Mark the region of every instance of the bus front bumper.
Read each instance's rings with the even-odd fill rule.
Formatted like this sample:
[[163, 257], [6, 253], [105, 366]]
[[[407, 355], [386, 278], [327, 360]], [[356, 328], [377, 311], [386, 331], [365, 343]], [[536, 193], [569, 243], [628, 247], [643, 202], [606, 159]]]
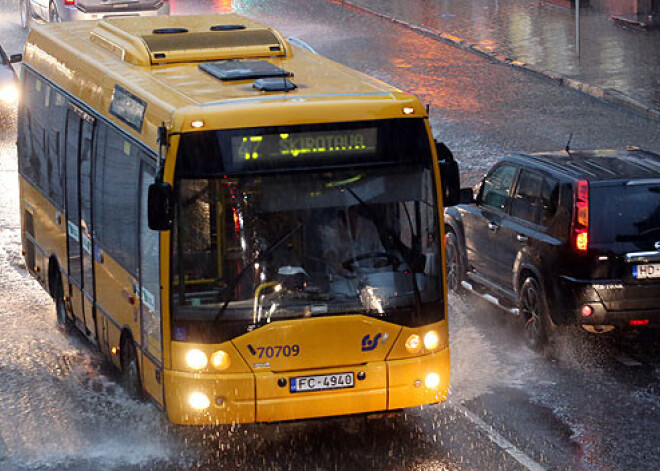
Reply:
[[[166, 406], [171, 423], [186, 425], [214, 425], [240, 423], [289, 421], [334, 416], [379, 412], [437, 403], [446, 400], [449, 384], [449, 350], [445, 349], [433, 354], [407, 359], [376, 362], [355, 366], [283, 373], [261, 372], [238, 374], [199, 374], [165, 370], [165, 388]], [[306, 392], [290, 392], [290, 377], [352, 372], [356, 376], [355, 384], [353, 388]], [[194, 406], [207, 406], [197, 410]]]

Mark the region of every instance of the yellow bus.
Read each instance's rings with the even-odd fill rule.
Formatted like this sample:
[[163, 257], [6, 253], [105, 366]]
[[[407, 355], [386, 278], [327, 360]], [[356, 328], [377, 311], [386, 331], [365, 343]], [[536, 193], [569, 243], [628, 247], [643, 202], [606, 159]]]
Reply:
[[160, 405], [173, 423], [193, 425], [283, 421], [338, 415], [379, 413], [444, 401], [449, 387], [449, 351], [442, 215], [443, 200], [455, 200], [459, 173], [448, 148], [433, 141], [426, 110], [413, 96], [291, 44], [278, 31], [235, 14], [184, 17], [125, 18], [35, 26], [27, 40], [21, 77], [23, 99], [19, 112], [18, 148], [24, 256], [28, 269], [54, 298], [58, 322], [66, 330], [75, 325], [118, 367], [129, 390]]

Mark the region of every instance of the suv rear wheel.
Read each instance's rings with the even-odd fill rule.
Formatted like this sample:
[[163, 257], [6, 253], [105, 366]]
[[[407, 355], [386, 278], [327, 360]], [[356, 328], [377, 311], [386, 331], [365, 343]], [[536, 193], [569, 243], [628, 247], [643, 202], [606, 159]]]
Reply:
[[447, 230], [445, 236], [445, 247], [447, 282], [447, 288], [452, 291], [456, 292], [460, 292], [461, 288], [461, 283], [464, 278], [464, 270], [457, 238], [454, 232], [450, 230]]
[[540, 284], [536, 278], [530, 276], [526, 278], [521, 287], [519, 297], [519, 305], [520, 313], [524, 323], [523, 334], [526, 342], [532, 349], [539, 350], [547, 344], [551, 330], [551, 323], [543, 290]]

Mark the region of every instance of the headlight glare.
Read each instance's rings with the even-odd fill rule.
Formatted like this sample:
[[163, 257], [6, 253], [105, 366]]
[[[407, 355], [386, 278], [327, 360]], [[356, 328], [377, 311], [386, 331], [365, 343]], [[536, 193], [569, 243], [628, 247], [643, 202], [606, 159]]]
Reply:
[[198, 349], [192, 349], [187, 353], [186, 358], [186, 362], [188, 366], [192, 369], [196, 370], [200, 370], [206, 367], [208, 363], [208, 359], [205, 353]]
[[213, 367], [219, 370], [223, 370], [227, 369], [230, 365], [230, 359], [229, 355], [224, 351], [220, 350], [213, 353], [211, 357], [211, 363]]
[[411, 334], [408, 338], [405, 343], [405, 346], [407, 350], [411, 353], [417, 353], [421, 350], [421, 346], [422, 344], [420, 336], [416, 334]]
[[432, 330], [428, 332], [427, 332], [424, 337], [424, 345], [427, 350], [433, 350], [437, 348], [439, 344], [439, 338], [438, 333]]
[[19, 94], [17, 86], [14, 83], [9, 85], [1, 86], [0, 89], [0, 102], [1, 102], [7, 105], [14, 105], [18, 103]]
[[425, 384], [426, 388], [430, 389], [434, 389], [438, 387], [440, 383], [440, 378], [438, 374], [434, 373], [428, 373], [425, 379]]
[[207, 409], [210, 405], [210, 401], [206, 395], [200, 392], [195, 392], [190, 395], [188, 402], [191, 408], [198, 410], [202, 410]]

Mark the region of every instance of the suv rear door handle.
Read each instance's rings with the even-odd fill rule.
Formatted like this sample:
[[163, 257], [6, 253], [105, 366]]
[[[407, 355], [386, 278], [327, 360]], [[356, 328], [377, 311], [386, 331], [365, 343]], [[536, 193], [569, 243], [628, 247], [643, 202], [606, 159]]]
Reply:
[[490, 231], [494, 231], [498, 229], [500, 225], [494, 222], [489, 222], [488, 225], [488, 227]]
[[527, 242], [528, 238], [528, 237], [522, 234], [517, 234], [517, 240], [521, 242]]

